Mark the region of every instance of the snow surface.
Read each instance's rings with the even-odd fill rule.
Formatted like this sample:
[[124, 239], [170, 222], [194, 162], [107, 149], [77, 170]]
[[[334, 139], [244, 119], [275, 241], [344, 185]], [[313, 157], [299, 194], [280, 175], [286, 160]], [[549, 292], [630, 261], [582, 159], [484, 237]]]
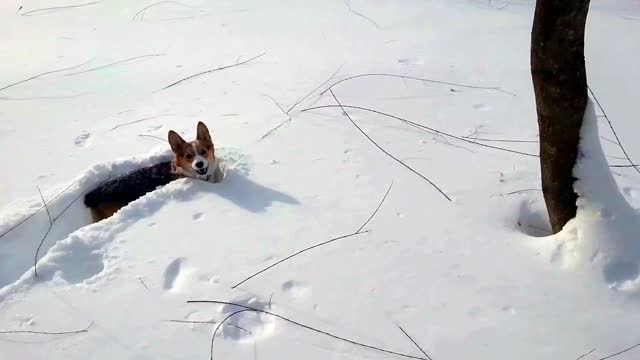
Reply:
[[[341, 78], [366, 73], [390, 73], [503, 90], [481, 89], [378, 76], [359, 77], [332, 88], [341, 103], [382, 111], [462, 137], [535, 141], [526, 143], [485, 143], [536, 154], [537, 129], [528, 53], [533, 1], [472, 0], [394, 1], [164, 1], [140, 13], [151, 1], [107, 0], [86, 6], [22, 14], [35, 9], [82, 4], [71, 0], [0, 1], [0, 88], [45, 72], [61, 70], [0, 90], [0, 160], [6, 166], [0, 177], [0, 235], [26, 220], [0, 239], [0, 331], [70, 331], [92, 326], [86, 333], [68, 335], [0, 334], [0, 359], [208, 359], [214, 323], [174, 323], [165, 320], [220, 321], [239, 309], [233, 306], [185, 303], [202, 299], [231, 301], [267, 310], [342, 337], [419, 357], [423, 355], [396, 326], [400, 325], [433, 359], [575, 359], [595, 348], [585, 359], [598, 359], [640, 342], [638, 209], [640, 202], [639, 175], [632, 169], [606, 166], [626, 162], [599, 110], [591, 105], [586, 113], [575, 189], [580, 195], [578, 216], [560, 233], [551, 237], [540, 190], [538, 159], [436, 136], [375, 113], [347, 108], [348, 115], [381, 146], [440, 186], [454, 201], [450, 203], [426, 182], [381, 153], [353, 127], [338, 107], [302, 112], [310, 106], [336, 105], [330, 94], [320, 92]], [[640, 2], [629, 0], [592, 1], [587, 37], [587, 61], [590, 83], [633, 160], [640, 159], [636, 108], [639, 54]], [[168, 158], [168, 146], [161, 140], [171, 128], [193, 138], [198, 119], [207, 122], [226, 171], [225, 181], [217, 185], [183, 178], [128, 205], [107, 221], [89, 225], [89, 213], [76, 198], [105, 179]], [[395, 356], [344, 343], [259, 312], [235, 314], [216, 340], [214, 357], [221, 359], [387, 359]], [[366, 228], [372, 232], [340, 240], [295, 257], [232, 289], [232, 285], [298, 250], [357, 230], [373, 211], [392, 180], [391, 194]], [[33, 278], [34, 253], [50, 222], [43, 206], [36, 186], [40, 188], [56, 221], [39, 252], [38, 279]], [[200, 76], [161, 91], [166, 86], [193, 74], [247, 60], [265, 54], [249, 63]], [[640, 353], [631, 351], [616, 358], [637, 359]]]

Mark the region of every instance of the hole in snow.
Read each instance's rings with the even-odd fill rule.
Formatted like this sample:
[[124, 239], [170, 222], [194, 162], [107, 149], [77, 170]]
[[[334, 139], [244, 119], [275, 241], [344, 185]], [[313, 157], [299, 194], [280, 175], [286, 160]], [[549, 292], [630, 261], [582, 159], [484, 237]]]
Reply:
[[615, 288], [619, 287], [623, 283], [627, 281], [635, 280], [640, 275], [640, 271], [639, 267], [637, 263], [620, 261], [622, 262], [614, 262], [606, 265], [604, 269], [603, 273], [605, 280], [610, 286]]
[[528, 200], [521, 203], [518, 216], [517, 225], [520, 230], [528, 236], [539, 237], [543, 237], [551, 235], [552, 233], [548, 215], [544, 206], [540, 201], [536, 202]]

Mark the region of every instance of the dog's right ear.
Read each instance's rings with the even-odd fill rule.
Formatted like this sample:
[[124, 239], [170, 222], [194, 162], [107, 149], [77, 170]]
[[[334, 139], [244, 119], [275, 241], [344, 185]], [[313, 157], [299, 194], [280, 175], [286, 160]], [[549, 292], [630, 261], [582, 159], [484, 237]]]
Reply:
[[179, 154], [183, 152], [183, 147], [186, 142], [181, 136], [171, 129], [168, 134], [168, 140], [172, 150], [175, 154]]

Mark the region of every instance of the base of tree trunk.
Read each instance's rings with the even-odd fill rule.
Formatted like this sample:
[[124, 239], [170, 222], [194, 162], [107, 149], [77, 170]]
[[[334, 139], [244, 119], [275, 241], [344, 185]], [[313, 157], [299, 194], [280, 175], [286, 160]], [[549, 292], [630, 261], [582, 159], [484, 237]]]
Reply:
[[540, 142], [540, 160], [542, 180], [542, 188], [553, 233], [559, 232], [568, 221], [575, 217], [577, 209], [577, 195], [572, 187], [575, 181], [573, 170], [578, 154], [581, 126], [588, 98], [586, 73], [584, 55], [584, 33], [589, 4], [589, 0], [537, 0], [532, 32], [531, 55], [531, 68], [537, 107]]

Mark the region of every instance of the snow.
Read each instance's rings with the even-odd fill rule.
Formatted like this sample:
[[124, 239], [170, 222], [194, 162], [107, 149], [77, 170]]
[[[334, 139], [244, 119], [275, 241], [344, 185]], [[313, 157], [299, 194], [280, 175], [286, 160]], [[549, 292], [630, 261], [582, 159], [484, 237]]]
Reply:
[[[341, 104], [375, 109], [459, 136], [534, 141], [488, 144], [536, 154], [537, 130], [528, 52], [533, 2], [456, 0], [393, 1], [191, 1], [163, 2], [135, 15], [153, 2], [111, 0], [85, 6], [18, 15], [32, 10], [83, 3], [64, 0], [1, 1], [0, 88], [43, 73], [72, 67], [0, 90], [0, 159], [7, 169], [0, 176], [0, 234], [25, 221], [0, 239], [0, 331], [71, 331], [91, 326], [87, 332], [68, 335], [0, 334], [0, 358], [6, 359], [151, 359], [208, 359], [212, 332], [218, 324], [167, 321], [221, 321], [240, 307], [191, 302], [187, 300], [229, 301], [269, 311], [344, 338], [422, 358], [422, 354], [398, 328], [399, 324], [433, 359], [574, 359], [596, 348], [585, 360], [599, 359], [637, 343], [640, 330], [638, 216], [640, 193], [637, 173], [631, 168], [608, 168], [607, 164], [626, 164], [601, 113], [591, 102], [585, 116], [575, 189], [580, 195], [578, 216], [558, 235], [551, 236], [540, 189], [538, 160], [427, 133], [380, 114], [346, 107], [346, 112], [375, 142], [444, 189], [451, 203], [426, 182], [376, 149], [336, 107], [301, 111], [312, 106], [337, 105], [326, 87], [349, 76], [367, 73], [389, 73], [475, 86], [483, 89], [379, 76], [359, 77], [332, 88]], [[640, 159], [635, 108], [640, 43], [627, 40], [640, 36], [640, 6], [633, 0], [593, 1], [588, 24], [586, 57], [590, 82], [633, 160]], [[208, 125], [227, 174], [219, 185], [183, 178], [137, 200], [103, 222], [90, 225], [89, 214], [77, 197], [106, 179], [170, 157], [164, 138], [171, 128], [190, 140], [200, 119]], [[395, 356], [343, 342], [266, 314], [246, 311], [233, 316], [215, 340], [215, 359], [345, 358], [387, 359]], [[301, 254], [232, 289], [234, 284], [289, 255], [320, 242], [356, 231], [373, 212], [392, 180], [390, 195], [361, 235], [345, 238]], [[42, 206], [36, 186], [41, 189], [55, 221], [39, 253], [37, 280], [33, 275], [34, 254], [50, 222]], [[254, 61], [197, 77], [164, 90], [159, 90], [190, 75], [247, 60], [266, 53]], [[617, 359], [636, 359], [639, 353], [630, 351]]]
[[640, 261], [640, 245], [637, 240], [639, 227], [638, 214], [629, 204], [621, 193], [616, 182], [608, 168], [608, 164], [600, 144], [597, 119], [594, 104], [590, 102], [586, 111], [581, 132], [580, 157], [573, 172], [577, 179], [575, 189], [579, 196], [577, 217], [565, 226], [562, 232], [549, 238], [552, 248], [551, 259], [565, 267], [580, 268], [596, 272], [595, 277], [601, 276], [610, 287], [625, 292], [638, 293], [640, 283], [638, 262]]

